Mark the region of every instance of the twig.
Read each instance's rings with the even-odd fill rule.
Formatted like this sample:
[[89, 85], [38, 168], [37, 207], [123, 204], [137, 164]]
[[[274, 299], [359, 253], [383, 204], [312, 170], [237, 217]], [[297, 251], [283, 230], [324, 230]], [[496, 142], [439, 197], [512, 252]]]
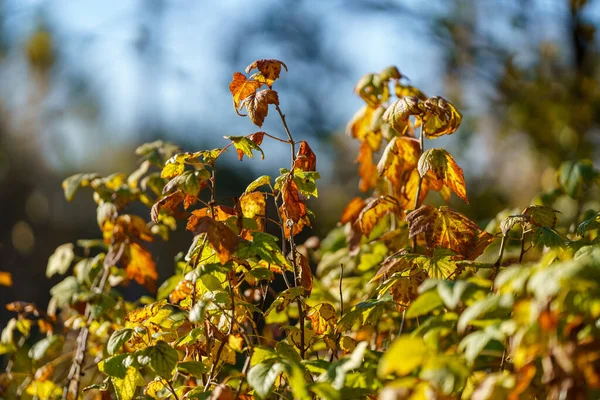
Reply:
[[289, 142], [291, 146], [292, 166], [292, 168], [295, 161], [296, 156], [295, 147], [295, 143], [293, 139], [290, 131], [287, 125], [286, 121], [285, 116], [278, 105], [276, 105], [276, 109], [279, 114], [283, 124], [286, 133], [288, 137]]
[[[419, 176], [417, 189], [413, 208], [416, 210], [419, 206], [419, 200], [421, 192], [423, 178], [417, 170]], [[424, 126], [422, 123], [419, 133], [419, 157], [421, 156], [424, 150], [424, 134], [423, 130]], [[412, 241], [413, 252], [416, 252], [417, 244], [417, 236], [415, 235]]]

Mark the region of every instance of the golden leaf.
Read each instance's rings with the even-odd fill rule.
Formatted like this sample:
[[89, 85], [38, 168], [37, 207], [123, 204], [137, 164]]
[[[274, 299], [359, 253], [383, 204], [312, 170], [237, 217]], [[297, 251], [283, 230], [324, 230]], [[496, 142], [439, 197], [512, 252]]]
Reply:
[[244, 194], [239, 198], [239, 202], [242, 214], [246, 218], [254, 219], [257, 223], [259, 232], [263, 230], [263, 222], [266, 210], [266, 206], [265, 195], [261, 192], [252, 192], [250, 193]]
[[425, 233], [427, 248], [443, 247], [452, 250], [466, 258], [477, 246], [478, 242], [478, 237], [480, 230], [477, 225], [462, 214], [454, 211], [443, 205], [438, 209], [432, 206], [424, 205], [405, 216], [409, 226], [409, 237], [412, 238], [421, 233]]
[[347, 126], [346, 130], [346, 134], [364, 143], [368, 143], [372, 151], [378, 151], [381, 144], [382, 136], [379, 127], [373, 125], [374, 116], [376, 109], [366, 106], [364, 106], [357, 111]]
[[382, 118], [386, 122], [395, 130], [402, 133], [407, 129], [409, 118], [411, 116], [420, 116], [423, 112], [422, 103], [417, 97], [411, 96], [406, 96], [397, 100], [388, 107]]
[[318, 335], [322, 334], [326, 332], [328, 326], [334, 327], [336, 323], [337, 317], [336, 312], [334, 308], [331, 304], [327, 303], [320, 303], [310, 309], [307, 313], [307, 318], [311, 321], [311, 325], [314, 332]]
[[373, 162], [373, 152], [371, 148], [367, 142], [363, 142], [360, 147], [359, 154], [356, 160], [356, 162], [360, 164], [359, 169], [359, 175], [361, 178], [359, 185], [359, 189], [364, 192], [367, 192], [370, 188], [374, 188], [377, 182], [379, 176], [377, 172], [377, 166]]
[[418, 140], [404, 136], [394, 137], [388, 144], [384, 150], [383, 154], [377, 167], [379, 174], [387, 178], [391, 183], [397, 187], [401, 187], [407, 180], [411, 171], [416, 167], [419, 159], [420, 149]]
[[158, 277], [154, 260], [149, 252], [136, 243], [132, 243], [128, 246], [128, 250], [125, 255], [125, 269], [129, 279], [133, 279], [140, 284], [148, 288], [152, 292], [156, 292], [156, 281]]
[[357, 219], [359, 217], [360, 213], [365, 206], [366, 205], [365, 200], [359, 197], [354, 197], [349, 203], [343, 211], [340, 221], [341, 224], [345, 224], [349, 222], [354, 223]]
[[263, 84], [253, 80], [248, 80], [244, 74], [237, 72], [233, 74], [232, 81], [229, 86], [230, 91], [233, 97], [233, 101], [235, 110], [239, 114], [238, 110], [240, 107], [240, 102], [247, 98], [250, 95], [256, 92], [256, 90]]
[[208, 207], [192, 211], [192, 213], [188, 219], [186, 229], [192, 232], [202, 217], [213, 217], [213, 211], [214, 213], [214, 219], [217, 221], [225, 221], [232, 217], [238, 216], [234, 208], [218, 205], [212, 208]]
[[439, 180], [468, 204], [468, 199], [466, 193], [466, 189], [463, 171], [456, 163], [452, 156], [445, 149], [434, 148], [426, 151], [422, 154], [418, 162], [418, 170], [421, 177], [424, 177], [430, 170], [434, 177]]
[[423, 131], [427, 138], [436, 138], [445, 135], [454, 133], [458, 128], [462, 120], [462, 116], [451, 103], [438, 96], [427, 99], [423, 104], [425, 112], [422, 117], [423, 121]]
[[369, 201], [360, 213], [358, 219], [362, 231], [365, 236], [370, 235], [376, 225], [381, 219], [381, 218], [390, 213], [400, 214], [401, 210], [397, 201], [397, 200], [389, 196], [380, 196]]

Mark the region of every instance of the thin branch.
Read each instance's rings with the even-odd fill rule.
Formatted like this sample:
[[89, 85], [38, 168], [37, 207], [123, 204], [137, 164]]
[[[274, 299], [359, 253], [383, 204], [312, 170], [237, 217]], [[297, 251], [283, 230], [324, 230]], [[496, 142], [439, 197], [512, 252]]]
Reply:
[[[419, 206], [419, 199], [421, 194], [423, 177], [418, 173], [419, 176], [417, 189], [413, 208], [416, 210]], [[424, 150], [424, 134], [423, 130], [424, 126], [422, 123], [419, 133], [419, 159], [422, 154]], [[412, 241], [413, 252], [416, 252], [417, 244], [417, 236], [415, 235]]]
[[288, 140], [282, 139], [264, 132], [264, 135], [268, 137], [283, 143], [291, 144], [292, 143]]
[[276, 109], [279, 114], [283, 124], [286, 133], [288, 137], [289, 142], [291, 146], [292, 166], [292, 168], [295, 161], [296, 156], [295, 147], [295, 143], [286, 122], [285, 116], [282, 112], [279, 106], [280, 105], [276, 105]]

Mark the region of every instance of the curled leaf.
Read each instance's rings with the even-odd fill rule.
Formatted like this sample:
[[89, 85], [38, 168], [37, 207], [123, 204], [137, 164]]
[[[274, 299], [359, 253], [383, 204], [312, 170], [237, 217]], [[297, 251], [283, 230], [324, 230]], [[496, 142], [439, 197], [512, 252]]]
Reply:
[[294, 168], [300, 169], [304, 171], [316, 171], [316, 156], [306, 141], [301, 141], [300, 146], [298, 150], [294, 164]]
[[441, 97], [437, 96], [428, 99], [422, 104], [425, 111], [422, 117], [423, 121], [423, 131], [427, 138], [436, 138], [445, 135], [454, 133], [458, 128], [462, 120], [462, 116], [453, 105]]
[[388, 107], [382, 118], [386, 122], [394, 129], [399, 132], [404, 132], [408, 125], [409, 116], [421, 116], [423, 113], [422, 103], [417, 97], [411, 96], [406, 96], [397, 100]]
[[401, 211], [397, 200], [389, 196], [381, 196], [371, 200], [361, 211], [358, 217], [359, 224], [363, 234], [367, 236], [371, 234], [375, 226], [381, 219], [381, 218], [390, 213], [399, 214]]
[[229, 86], [230, 91], [233, 97], [233, 102], [235, 110], [239, 114], [240, 103], [250, 95], [256, 92], [256, 90], [263, 84], [254, 80], [248, 80], [244, 74], [237, 72], [233, 74], [232, 81]]
[[245, 107], [248, 113], [248, 116], [253, 123], [258, 126], [261, 127], [268, 112], [268, 105], [271, 104], [279, 105], [279, 101], [277, 92], [273, 90], [268, 89], [249, 94], [242, 102], [240, 106]]
[[247, 66], [245, 70], [246, 73], [250, 73], [251, 70], [255, 69], [259, 69], [260, 76], [254, 76], [254, 79], [262, 81], [270, 87], [271, 87], [274, 81], [279, 78], [282, 65], [286, 71], [288, 70], [287, 66], [282, 61], [274, 59], [261, 59], [254, 62]]

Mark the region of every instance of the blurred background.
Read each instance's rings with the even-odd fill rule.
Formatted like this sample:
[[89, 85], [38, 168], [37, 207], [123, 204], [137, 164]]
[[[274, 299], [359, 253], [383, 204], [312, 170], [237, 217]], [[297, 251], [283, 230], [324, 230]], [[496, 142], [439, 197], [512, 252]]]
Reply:
[[[598, 162], [600, 141], [600, 62], [596, 28], [600, 20], [600, 0], [342, 0], [248, 1], [118, 0], [87, 1], [0, 0], [0, 270], [13, 273], [14, 287], [0, 287], [0, 305], [17, 299], [46, 305], [49, 288], [58, 281], [44, 278], [47, 260], [57, 246], [81, 238], [99, 238], [91, 192], [82, 191], [71, 205], [64, 200], [61, 181], [76, 172], [131, 172], [137, 167], [133, 149], [145, 142], [160, 139], [173, 142], [190, 151], [224, 146], [223, 135], [246, 135], [257, 130], [248, 119], [235, 115], [228, 87], [232, 74], [258, 58], [282, 59], [290, 69], [275, 85], [295, 140], [307, 139], [316, 152], [321, 175], [319, 199], [310, 203], [318, 218], [313, 232], [321, 236], [334, 226], [346, 202], [357, 194], [356, 143], [344, 134], [345, 126], [362, 102], [352, 91], [360, 76], [394, 65], [426, 94], [446, 96], [465, 116], [458, 133], [438, 140], [434, 146], [447, 148], [465, 170], [470, 207], [453, 199], [452, 206], [475, 219], [482, 227], [502, 208], [527, 206], [537, 191], [554, 186], [555, 170], [562, 160], [588, 158]], [[266, 159], [237, 161], [233, 151], [227, 155], [230, 164], [219, 168], [231, 194], [241, 191], [258, 174], [278, 175], [278, 168], [289, 166], [289, 154], [276, 143], [265, 142]], [[172, 274], [174, 252], [187, 248], [192, 237], [182, 232], [169, 246], [156, 244], [161, 281]], [[263, 130], [284, 137], [280, 121], [268, 118]], [[0, 326], [9, 316], [1, 307]]]

